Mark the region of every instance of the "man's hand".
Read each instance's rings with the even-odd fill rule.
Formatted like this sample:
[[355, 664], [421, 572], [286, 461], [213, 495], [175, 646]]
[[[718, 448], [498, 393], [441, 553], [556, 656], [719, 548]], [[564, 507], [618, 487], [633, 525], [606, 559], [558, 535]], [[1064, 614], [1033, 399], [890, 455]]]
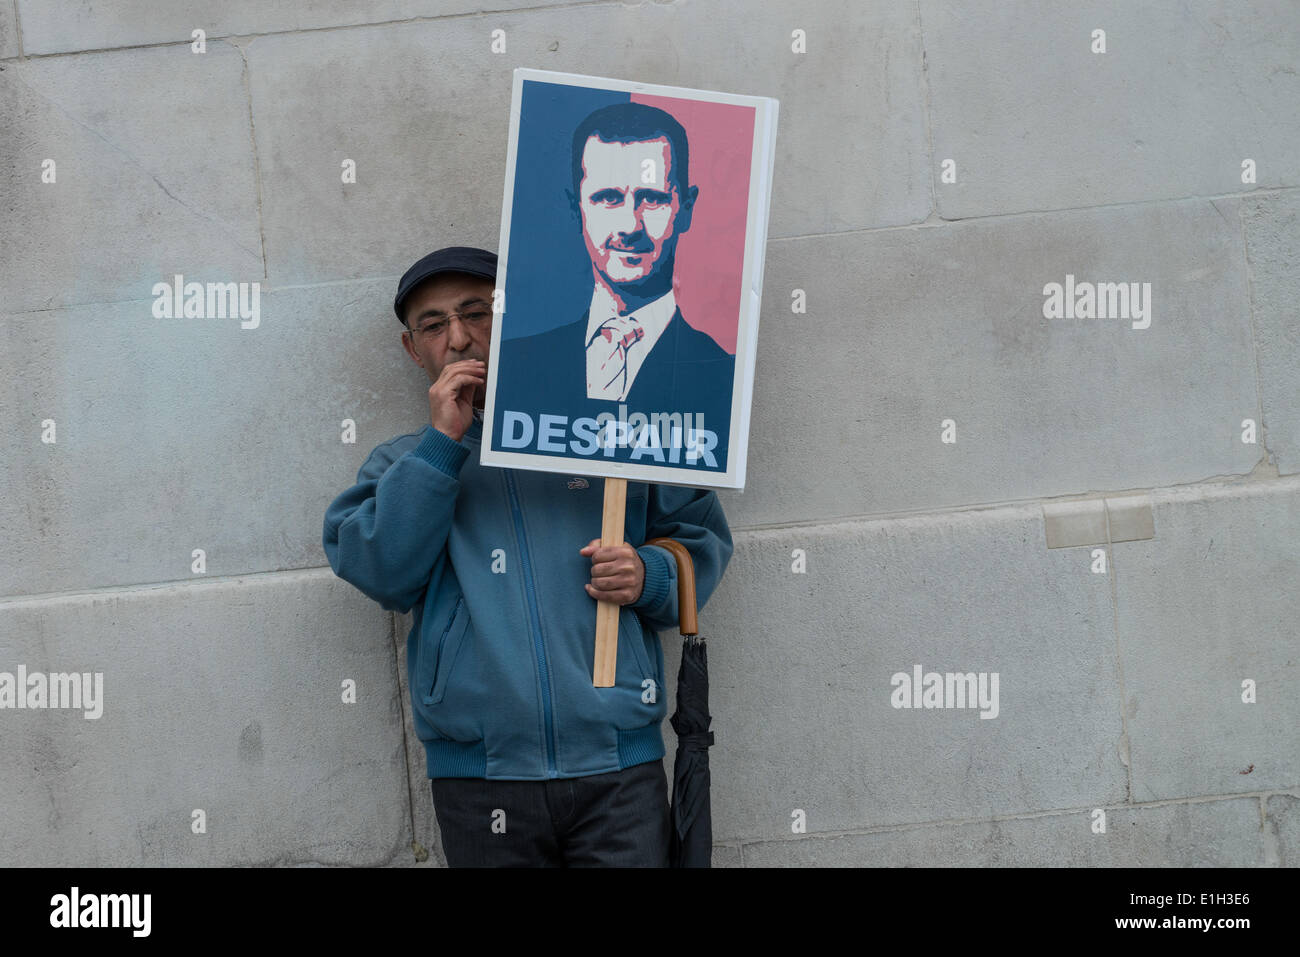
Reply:
[[640, 598], [644, 583], [645, 567], [635, 548], [626, 542], [616, 546], [602, 547], [599, 539], [594, 539], [579, 552], [592, 558], [591, 582], [585, 585], [588, 595], [599, 601], [609, 601], [621, 605], [633, 603]]
[[454, 440], [459, 442], [472, 421], [472, 400], [477, 386], [485, 384], [486, 364], [475, 358], [448, 363], [443, 369], [437, 380], [428, 390], [432, 426]]

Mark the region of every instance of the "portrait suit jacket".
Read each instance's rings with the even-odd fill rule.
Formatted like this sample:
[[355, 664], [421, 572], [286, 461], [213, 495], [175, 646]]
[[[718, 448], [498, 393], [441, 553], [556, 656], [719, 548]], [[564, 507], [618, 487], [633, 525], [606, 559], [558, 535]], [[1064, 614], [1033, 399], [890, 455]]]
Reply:
[[[688, 325], [679, 307], [651, 350], [644, 359], [626, 399], [627, 412], [703, 413], [703, 428], [717, 433], [717, 449], [725, 450], [728, 445], [731, 400], [736, 357], [724, 351], [710, 336]], [[498, 413], [516, 403], [535, 413], [568, 414], [570, 421], [580, 416], [594, 417], [603, 412], [618, 414], [620, 402], [586, 398], [586, 332], [589, 310], [585, 312], [575, 321], [540, 334], [503, 341], [498, 368], [500, 382]]]

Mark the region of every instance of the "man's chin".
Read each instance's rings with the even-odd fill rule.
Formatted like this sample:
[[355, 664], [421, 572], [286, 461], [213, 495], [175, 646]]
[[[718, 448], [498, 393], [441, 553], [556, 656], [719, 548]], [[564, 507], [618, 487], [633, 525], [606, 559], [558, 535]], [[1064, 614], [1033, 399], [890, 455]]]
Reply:
[[618, 264], [624, 268], [603, 271], [606, 278], [613, 284], [623, 286], [633, 286], [645, 282], [650, 276], [652, 272], [651, 264], [646, 263], [640, 268], [631, 268]]

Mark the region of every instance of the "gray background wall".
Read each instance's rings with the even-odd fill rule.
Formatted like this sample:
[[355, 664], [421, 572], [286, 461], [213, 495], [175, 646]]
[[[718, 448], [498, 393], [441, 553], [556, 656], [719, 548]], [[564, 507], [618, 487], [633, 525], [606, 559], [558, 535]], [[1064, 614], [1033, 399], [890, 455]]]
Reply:
[[[1233, 2], [621, 2], [422, 0], [266, 2], [0, 0], [0, 398], [4, 399], [0, 470], [0, 671], [103, 671], [105, 714], [0, 710], [0, 864], [439, 864], [443, 861], [404, 684], [406, 618], [388, 614], [330, 572], [319, 543], [324, 510], [374, 445], [424, 424], [427, 381], [401, 350], [389, 305], [398, 274], [439, 244], [497, 245], [511, 73], [519, 65], [780, 98], [781, 113], [746, 491], [720, 493], [737, 542], [728, 575], [702, 614], [714, 680], [715, 865], [1300, 865], [1300, 597], [1300, 272], [1300, 7], [1288, 0]], [[153, 319], [151, 286], [178, 273], [193, 281], [261, 281], [261, 322]], [[1044, 284], [1081, 280], [1151, 283], [1152, 324], [1042, 318]], [[1000, 674], [1000, 712], [893, 709], [891, 674], [924, 669]], [[207, 30], [207, 53], [190, 52], [192, 29]], [[808, 313], [791, 312], [792, 289], [807, 291]], [[339, 700], [345, 678], [358, 682], [357, 704]], [[1257, 681], [1258, 703], [1241, 703], [1243, 680]], [[206, 810], [207, 833], [190, 832], [193, 809]], [[1106, 53], [1090, 52], [1092, 30], [1106, 30]], [[490, 52], [492, 30], [505, 30], [507, 53]], [[191, 573], [193, 549], [206, 550], [206, 574]], [[346, 418], [357, 421], [356, 444], [339, 441]], [[956, 421], [957, 443], [940, 441], [942, 420]], [[807, 31], [807, 53], [791, 52], [793, 30]], [[678, 642], [666, 633], [668, 667], [675, 676]], [[57, 444], [40, 441], [45, 419], [57, 422]], [[351, 158], [358, 181], [340, 183], [340, 163]], [[57, 182], [40, 181], [44, 159], [56, 160]]]

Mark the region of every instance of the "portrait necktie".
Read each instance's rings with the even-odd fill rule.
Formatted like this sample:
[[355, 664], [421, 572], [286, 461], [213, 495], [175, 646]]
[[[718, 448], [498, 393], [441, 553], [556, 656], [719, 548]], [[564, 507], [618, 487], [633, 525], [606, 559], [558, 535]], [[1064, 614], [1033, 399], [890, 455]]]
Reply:
[[633, 318], [616, 316], [604, 321], [588, 343], [586, 352], [588, 396], [594, 398], [617, 400], [621, 398], [626, 387], [628, 370], [627, 359], [629, 349], [644, 337], [645, 331], [639, 322]]

